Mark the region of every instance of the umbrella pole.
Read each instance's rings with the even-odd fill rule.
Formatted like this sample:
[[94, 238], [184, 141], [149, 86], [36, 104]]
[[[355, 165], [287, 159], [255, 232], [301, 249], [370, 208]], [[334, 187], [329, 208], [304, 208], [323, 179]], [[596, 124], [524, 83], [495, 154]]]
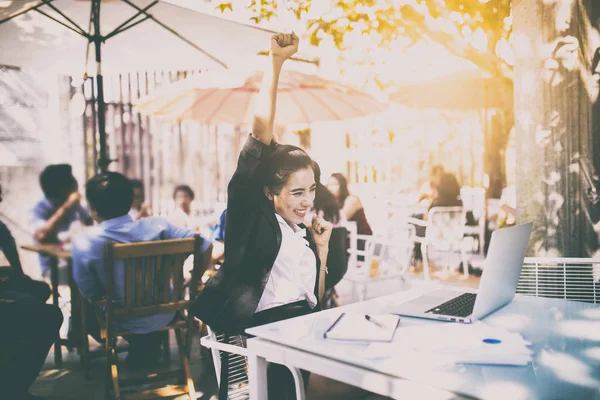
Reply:
[[103, 79], [101, 67], [101, 51], [102, 39], [100, 32], [100, 16], [101, 0], [92, 0], [92, 21], [94, 28], [94, 34], [92, 37], [95, 49], [96, 68], [97, 102], [98, 111], [97, 113], [99, 138], [99, 145], [100, 149], [97, 167], [98, 167], [99, 173], [104, 173], [106, 172], [111, 161], [107, 155], [106, 134], [104, 91]]

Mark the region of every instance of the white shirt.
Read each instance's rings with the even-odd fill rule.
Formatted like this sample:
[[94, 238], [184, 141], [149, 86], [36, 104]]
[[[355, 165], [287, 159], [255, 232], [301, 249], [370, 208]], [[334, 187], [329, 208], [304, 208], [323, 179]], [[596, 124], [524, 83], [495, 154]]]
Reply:
[[169, 222], [173, 224], [182, 228], [195, 230], [194, 218], [190, 215], [186, 214], [181, 208], [178, 207], [173, 210], [173, 212], [169, 214], [167, 218]]
[[306, 239], [306, 230], [296, 225], [291, 226], [279, 215], [275, 214], [282, 233], [281, 247], [272, 268], [271, 273], [257, 307], [256, 312], [306, 299], [312, 308], [318, 303], [314, 291], [316, 280], [316, 258]]

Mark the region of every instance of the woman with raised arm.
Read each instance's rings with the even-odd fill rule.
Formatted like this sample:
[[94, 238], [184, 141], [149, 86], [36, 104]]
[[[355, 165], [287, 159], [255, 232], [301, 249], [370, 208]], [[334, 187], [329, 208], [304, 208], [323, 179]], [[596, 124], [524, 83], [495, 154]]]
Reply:
[[[311, 158], [300, 148], [275, 143], [273, 136], [278, 82], [283, 63], [297, 51], [299, 39], [295, 34], [279, 34], [272, 36], [269, 62], [265, 71], [253, 123], [253, 131], [240, 154], [237, 168], [228, 186], [228, 196], [224, 264], [208, 282], [192, 306], [193, 314], [217, 332], [227, 335], [243, 334], [246, 328], [307, 314], [320, 310], [319, 302], [325, 288], [326, 261], [332, 225], [316, 215], [310, 231], [303, 224], [304, 217], [314, 200], [316, 183]], [[294, 398], [294, 383], [287, 367], [271, 365], [269, 369], [269, 398], [276, 399]], [[227, 387], [221, 379], [221, 387]]]

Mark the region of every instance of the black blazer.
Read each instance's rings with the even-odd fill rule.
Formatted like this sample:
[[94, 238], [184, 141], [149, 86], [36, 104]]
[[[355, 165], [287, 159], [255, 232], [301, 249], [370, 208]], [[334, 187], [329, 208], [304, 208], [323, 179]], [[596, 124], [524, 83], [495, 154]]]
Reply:
[[[221, 333], [236, 334], [243, 333], [245, 329], [251, 326], [251, 321], [264, 290], [281, 245], [282, 236], [273, 205], [263, 194], [263, 188], [258, 177], [261, 163], [279, 147], [274, 141], [268, 146], [250, 136], [239, 156], [237, 168], [228, 186], [228, 195], [224, 263], [214, 276], [208, 281], [205, 287], [192, 304], [191, 312], [215, 331]], [[314, 288], [317, 294], [320, 263], [313, 238], [307, 229], [307, 240], [316, 257], [317, 282]]]

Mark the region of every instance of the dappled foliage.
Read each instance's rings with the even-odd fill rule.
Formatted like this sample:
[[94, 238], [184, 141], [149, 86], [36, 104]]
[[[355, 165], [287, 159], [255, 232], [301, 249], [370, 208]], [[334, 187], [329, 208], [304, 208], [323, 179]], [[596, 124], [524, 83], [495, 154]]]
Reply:
[[[349, 33], [357, 31], [373, 38], [376, 46], [387, 46], [400, 37], [410, 38], [413, 43], [425, 37], [442, 44], [455, 54], [472, 61], [483, 69], [495, 75], [506, 75], [510, 67], [505, 60], [497, 56], [497, 47], [500, 42], [506, 46], [512, 30], [511, 0], [338, 0], [331, 3], [331, 7], [320, 15], [315, 15], [314, 9], [321, 0], [288, 0], [286, 4], [298, 19], [306, 17], [311, 45], [318, 46], [324, 37], [329, 36], [340, 50], [344, 50], [351, 46], [346, 40]], [[278, 16], [282, 2], [277, 0], [238, 0], [234, 2], [218, 1], [218, 8], [225, 12], [235, 7], [246, 6], [252, 11], [254, 22], [259, 23], [264, 20], [269, 20]], [[319, 11], [323, 7], [319, 3]]]

